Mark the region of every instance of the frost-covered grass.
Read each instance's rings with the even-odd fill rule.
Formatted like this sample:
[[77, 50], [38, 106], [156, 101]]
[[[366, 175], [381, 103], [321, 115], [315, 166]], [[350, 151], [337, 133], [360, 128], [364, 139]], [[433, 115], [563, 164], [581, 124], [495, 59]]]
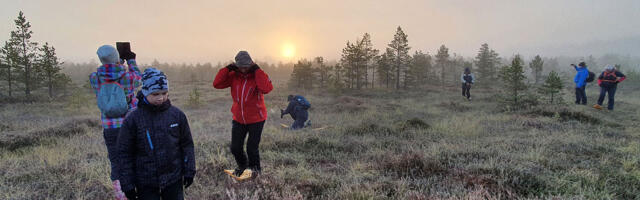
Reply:
[[[282, 129], [279, 124], [292, 122], [289, 117], [279, 119], [279, 109], [286, 107], [286, 96], [291, 92], [280, 87], [265, 97], [270, 116], [266, 123], [260, 148], [264, 172], [258, 179], [243, 183], [234, 183], [221, 170], [234, 168], [235, 163], [228, 149], [231, 129], [230, 99], [228, 90], [214, 90], [208, 82], [199, 83], [202, 103], [198, 108], [187, 105], [191, 86], [172, 82], [171, 101], [188, 115], [196, 147], [197, 171], [194, 185], [186, 190], [187, 199], [508, 199], [521, 198], [640, 199], [640, 95], [623, 89], [617, 92], [616, 112], [598, 111], [586, 106], [568, 105], [544, 105], [521, 111], [502, 112], [492, 93], [476, 89], [472, 90], [473, 102], [465, 101], [457, 89], [445, 92], [434, 89], [401, 93], [383, 90], [348, 92], [337, 95], [317, 91], [303, 93], [312, 103], [311, 117], [314, 128], [327, 127], [320, 130], [308, 129], [294, 132]], [[86, 96], [76, 96], [67, 101], [27, 104], [9, 104], [0, 106], [0, 199], [112, 199], [107, 156], [94, 97], [87, 91]], [[597, 90], [588, 90], [590, 104], [595, 103]], [[565, 99], [571, 103], [572, 91], [566, 91]], [[89, 99], [79, 103], [77, 99]]]

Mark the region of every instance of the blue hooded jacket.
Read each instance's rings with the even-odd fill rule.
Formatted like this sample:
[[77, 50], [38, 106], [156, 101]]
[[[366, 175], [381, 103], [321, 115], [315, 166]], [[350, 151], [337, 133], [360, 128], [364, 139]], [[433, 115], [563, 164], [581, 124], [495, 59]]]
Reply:
[[586, 67], [573, 67], [575, 68], [577, 72], [574, 78], [574, 83], [576, 83], [576, 88], [581, 88], [585, 86], [586, 84], [586, 79], [587, 79], [589, 75], [588, 71]]

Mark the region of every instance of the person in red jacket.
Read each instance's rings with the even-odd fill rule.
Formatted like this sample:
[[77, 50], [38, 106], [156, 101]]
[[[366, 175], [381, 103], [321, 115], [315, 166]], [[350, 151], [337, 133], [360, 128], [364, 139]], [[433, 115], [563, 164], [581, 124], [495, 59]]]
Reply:
[[[231, 95], [233, 102], [231, 109], [233, 115], [232, 128], [231, 151], [235, 159], [238, 166], [233, 173], [239, 177], [247, 168], [251, 169], [257, 176], [261, 171], [259, 152], [258, 148], [264, 124], [267, 119], [267, 110], [264, 101], [264, 95], [269, 93], [273, 88], [271, 81], [266, 73], [262, 70], [252, 60], [247, 51], [239, 51], [235, 58], [235, 63], [229, 65], [219, 70], [213, 82], [213, 88], [220, 89], [230, 88]], [[247, 145], [248, 163], [243, 148], [244, 142], [248, 132], [248, 138]]]

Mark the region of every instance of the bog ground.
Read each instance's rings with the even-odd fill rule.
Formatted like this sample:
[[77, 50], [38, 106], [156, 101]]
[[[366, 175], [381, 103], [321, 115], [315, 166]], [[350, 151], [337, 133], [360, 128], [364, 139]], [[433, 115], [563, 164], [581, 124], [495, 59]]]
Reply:
[[[289, 91], [280, 86], [265, 97], [270, 115], [265, 127], [260, 148], [264, 173], [259, 179], [240, 184], [234, 182], [221, 170], [234, 168], [235, 163], [228, 149], [231, 128], [230, 99], [228, 90], [214, 90], [208, 82], [198, 83], [201, 105], [193, 105], [188, 101], [193, 83], [172, 83], [170, 97], [173, 103], [187, 114], [195, 142], [197, 171], [194, 185], [186, 190], [187, 199], [512, 199], [517, 198], [640, 199], [640, 95], [630, 90], [618, 91], [615, 112], [598, 111], [586, 106], [568, 105], [543, 105], [524, 110], [506, 112], [496, 100], [495, 93], [480, 89], [472, 90], [473, 102], [464, 100], [456, 87], [444, 93], [438, 88], [399, 92], [376, 90], [336, 94], [316, 91], [304, 93], [312, 103], [311, 116], [313, 128], [328, 127], [321, 130], [288, 131], [281, 128], [280, 123], [291, 124], [291, 118], [279, 119], [279, 109], [284, 108]], [[112, 199], [109, 177], [109, 167], [95, 100], [90, 91], [78, 91], [66, 101], [28, 104], [5, 104], [0, 106], [0, 199]], [[588, 90], [590, 104], [595, 102], [595, 87]], [[569, 101], [572, 97], [568, 94], [564, 98]]]

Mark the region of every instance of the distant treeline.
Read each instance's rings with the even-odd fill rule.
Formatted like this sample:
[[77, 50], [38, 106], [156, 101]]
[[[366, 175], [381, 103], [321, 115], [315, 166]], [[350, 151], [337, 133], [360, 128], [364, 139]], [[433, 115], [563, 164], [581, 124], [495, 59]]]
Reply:
[[[193, 83], [200, 82], [212, 82], [219, 69], [231, 63], [233, 61], [228, 61], [224, 63], [220, 62], [214, 65], [214, 64], [208, 62], [203, 64], [199, 63], [195, 64], [191, 64], [181, 63], [181, 64], [161, 62], [154, 60], [150, 63], [144, 63], [144, 61], [138, 61], [138, 64], [141, 70], [151, 67], [157, 68], [163, 71], [168, 77], [170, 81]], [[89, 80], [88, 78], [90, 73], [95, 71], [101, 65], [93, 60], [92, 62], [82, 63], [76, 63], [68, 62], [62, 65], [62, 69], [64, 73], [69, 75], [74, 82], [73, 83], [87, 85]], [[258, 61], [257, 63], [264, 71], [268, 73], [273, 82], [286, 82], [288, 79], [293, 67], [292, 63], [286, 64], [282, 63], [274, 64]], [[144, 52], [138, 52], [138, 54], [142, 54]]]
[[[465, 68], [470, 68], [477, 77], [479, 85], [496, 85], [500, 69], [510, 64], [515, 55], [507, 57], [502, 57], [486, 43], [481, 45], [476, 56], [472, 58], [464, 57], [450, 51], [444, 44], [432, 53], [427, 51], [415, 50], [410, 54], [412, 48], [408, 43], [408, 35], [398, 26], [395, 36], [383, 51], [374, 48], [369, 34], [365, 33], [362, 38], [357, 38], [355, 42], [348, 41], [342, 51], [341, 58], [338, 62], [326, 63], [323, 57], [317, 57], [312, 60], [301, 59], [294, 65], [289, 85], [293, 88], [309, 89], [314, 88], [345, 89], [380, 88], [386, 88], [405, 89], [422, 87], [426, 85], [444, 86], [458, 86], [460, 82], [460, 76]], [[558, 72], [564, 81], [573, 75], [574, 69], [570, 67], [570, 63], [586, 62], [590, 70], [598, 73], [602, 71], [607, 64], [615, 65], [618, 69], [633, 74], [640, 69], [640, 57], [636, 57], [608, 54], [597, 58], [591, 55], [583, 57], [557, 57], [536, 55], [527, 62], [525, 57], [519, 56], [525, 66], [524, 68], [528, 81], [535, 85], [541, 84], [551, 71]]]

